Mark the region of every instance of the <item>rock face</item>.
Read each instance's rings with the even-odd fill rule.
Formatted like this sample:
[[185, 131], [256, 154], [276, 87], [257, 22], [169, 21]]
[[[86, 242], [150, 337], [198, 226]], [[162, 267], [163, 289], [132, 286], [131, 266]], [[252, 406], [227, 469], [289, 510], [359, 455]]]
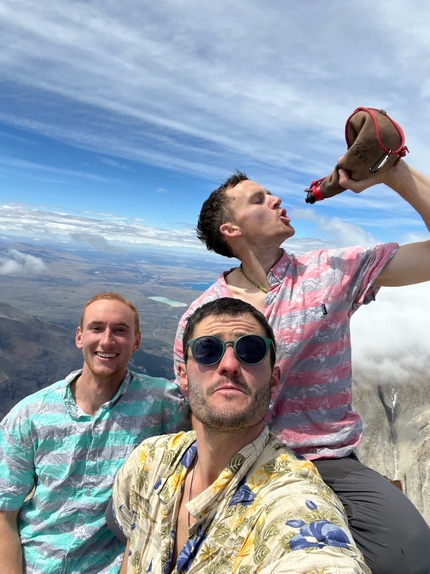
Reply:
[[367, 384], [362, 382], [354, 385], [354, 409], [358, 411], [363, 418], [364, 428], [363, 438], [358, 451], [359, 458], [365, 464], [391, 479], [399, 479], [402, 483], [403, 491], [417, 507], [430, 525], [430, 380], [422, 377], [420, 381], [416, 379], [407, 383], [399, 383]]
[[70, 372], [82, 366], [82, 353], [76, 347], [74, 341], [74, 332], [66, 328], [41, 321], [26, 313], [4, 303], [0, 303], [0, 421], [19, 400], [40, 389], [61, 379]]

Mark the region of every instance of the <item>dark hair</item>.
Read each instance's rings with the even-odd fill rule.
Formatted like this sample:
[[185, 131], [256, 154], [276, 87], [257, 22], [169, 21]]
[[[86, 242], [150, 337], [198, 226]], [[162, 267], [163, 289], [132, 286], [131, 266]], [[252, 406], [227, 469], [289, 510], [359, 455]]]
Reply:
[[196, 230], [198, 239], [205, 243], [207, 249], [227, 257], [235, 257], [225, 238], [220, 231], [220, 226], [228, 221], [233, 219], [234, 215], [230, 207], [231, 199], [226, 193], [227, 190], [233, 188], [241, 182], [249, 179], [244, 172], [237, 170], [236, 173], [229, 177], [220, 187], [213, 191], [203, 204], [200, 212]]
[[193, 314], [186, 319], [186, 325], [183, 335], [183, 350], [184, 360], [187, 361], [187, 343], [192, 337], [196, 327], [202, 320], [209, 316], [214, 316], [218, 317], [224, 315], [234, 317], [249, 314], [256, 319], [263, 329], [266, 337], [270, 338], [273, 342], [273, 346], [271, 346], [271, 364], [273, 369], [276, 359], [276, 343], [274, 333], [272, 328], [263, 314], [250, 304], [242, 300], [229, 297], [224, 297], [209, 302], [196, 309]]

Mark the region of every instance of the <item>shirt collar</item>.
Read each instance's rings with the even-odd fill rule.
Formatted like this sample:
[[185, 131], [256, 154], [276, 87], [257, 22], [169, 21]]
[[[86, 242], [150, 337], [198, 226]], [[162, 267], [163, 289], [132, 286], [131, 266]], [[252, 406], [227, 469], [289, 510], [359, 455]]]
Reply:
[[272, 286], [283, 281], [290, 263], [290, 256], [286, 252], [286, 251], [282, 249], [282, 254], [280, 258], [271, 269], [268, 274], [267, 278], [270, 285]]
[[98, 414], [103, 410], [108, 409], [117, 402], [122, 395], [126, 393], [130, 385], [132, 378], [132, 373], [127, 369], [126, 373], [121, 383], [121, 384], [113, 398], [109, 401], [101, 405], [98, 412], [95, 417], [92, 417], [82, 411], [74, 401], [70, 387], [70, 385], [75, 379], [81, 375], [83, 369], [79, 369], [70, 373], [64, 380], [63, 399], [69, 412], [74, 418], [87, 417], [92, 418], [97, 418]]
[[247, 445], [232, 458], [229, 464], [221, 473], [214, 483], [198, 496], [186, 504], [187, 509], [197, 520], [196, 527], [202, 518], [211, 519], [216, 512], [220, 502], [234, 492], [246, 478], [248, 473], [259, 457], [267, 444], [270, 437], [269, 428], [265, 426], [259, 436], [253, 441]]

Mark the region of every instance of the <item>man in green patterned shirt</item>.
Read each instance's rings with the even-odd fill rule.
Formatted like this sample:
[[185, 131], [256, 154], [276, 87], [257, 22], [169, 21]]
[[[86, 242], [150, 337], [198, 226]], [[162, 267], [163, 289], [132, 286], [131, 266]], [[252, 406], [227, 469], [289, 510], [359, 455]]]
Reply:
[[177, 386], [169, 381], [131, 372], [126, 368], [132, 353], [138, 349], [141, 339], [138, 314], [134, 305], [118, 294], [106, 292], [96, 295], [85, 305], [76, 336], [76, 345], [83, 351], [84, 368], [73, 372], [67, 378], [24, 398], [0, 423], [0, 572], [7, 574], [117, 574], [121, 566], [124, 546], [112, 533], [105, 523], [105, 510], [110, 499], [113, 481], [116, 473], [132, 450], [147, 437], [190, 428], [188, 408]]
[[156, 573], [246, 574], [355, 573], [370, 573], [348, 529], [346, 515], [338, 498], [323, 482], [312, 463], [294, 454], [268, 430], [263, 421], [271, 399], [278, 389], [280, 374], [275, 364], [275, 342], [273, 332], [263, 315], [249, 304], [239, 299], [221, 298], [201, 306], [189, 319], [183, 335], [184, 359], [180, 379], [182, 391], [188, 398], [194, 418], [195, 431], [147, 439], [132, 453], [118, 474], [114, 484], [113, 509], [115, 519], [128, 540], [121, 574]]

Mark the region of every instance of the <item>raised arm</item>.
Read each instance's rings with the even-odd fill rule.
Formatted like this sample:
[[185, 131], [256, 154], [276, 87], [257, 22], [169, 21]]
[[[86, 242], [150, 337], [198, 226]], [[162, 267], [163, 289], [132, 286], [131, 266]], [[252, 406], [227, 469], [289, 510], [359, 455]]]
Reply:
[[[357, 193], [379, 183], [384, 183], [395, 191], [413, 207], [422, 218], [426, 226], [430, 231], [430, 179], [408, 165], [405, 161], [401, 160], [398, 165], [382, 174], [377, 174], [361, 181], [356, 181], [349, 179], [347, 173], [343, 170], [339, 170], [339, 181], [341, 185]], [[401, 286], [424, 282], [430, 280], [430, 240], [401, 246], [396, 254], [385, 266], [375, 281], [375, 286]]]
[[17, 527], [17, 521], [18, 511], [0, 511], [0, 561], [2, 574], [23, 574], [22, 555], [22, 549], [19, 535]]

